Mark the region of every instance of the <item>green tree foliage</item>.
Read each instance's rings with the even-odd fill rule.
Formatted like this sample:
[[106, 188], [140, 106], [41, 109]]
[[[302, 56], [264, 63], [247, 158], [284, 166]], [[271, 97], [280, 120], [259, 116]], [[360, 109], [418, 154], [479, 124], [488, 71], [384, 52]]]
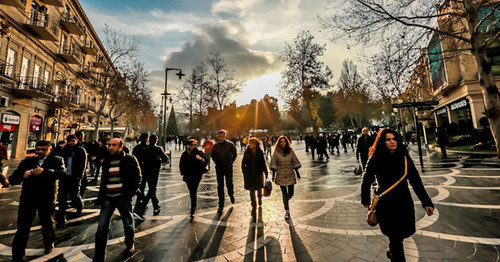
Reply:
[[167, 126], [167, 135], [173, 135], [178, 136], [179, 134], [176, 117], [174, 109], [173, 105], [168, 119]]

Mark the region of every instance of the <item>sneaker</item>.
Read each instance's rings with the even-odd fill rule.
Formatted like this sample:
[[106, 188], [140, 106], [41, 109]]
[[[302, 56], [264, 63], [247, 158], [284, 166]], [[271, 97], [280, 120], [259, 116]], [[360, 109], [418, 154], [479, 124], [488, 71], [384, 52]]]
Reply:
[[223, 211], [223, 207], [219, 207], [217, 210], [217, 213], [220, 215], [222, 215]]
[[144, 216], [140, 214], [136, 213], [133, 213], [133, 216], [137, 219], [141, 221], [145, 221], [146, 220]]
[[232, 204], [235, 204], [235, 199], [234, 195], [232, 196], [230, 196], [230, 200]]
[[290, 215], [289, 210], [286, 210], [285, 219], [285, 220], [289, 220], [290, 219]]
[[155, 216], [159, 215], [161, 211], [161, 207], [157, 207], [159, 208], [154, 209], [153, 213]]

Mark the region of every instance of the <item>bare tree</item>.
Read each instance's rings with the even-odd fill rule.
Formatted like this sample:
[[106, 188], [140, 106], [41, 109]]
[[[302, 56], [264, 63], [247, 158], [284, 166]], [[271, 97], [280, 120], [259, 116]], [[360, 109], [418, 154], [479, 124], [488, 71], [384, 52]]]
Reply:
[[234, 77], [234, 70], [230, 70], [220, 52], [213, 49], [206, 60], [208, 64], [210, 71], [210, 86], [209, 95], [213, 97], [216, 106], [219, 110], [223, 110], [224, 106], [228, 104], [228, 100], [230, 96], [240, 91], [241, 82], [237, 81]]
[[128, 64], [122, 67], [123, 77], [117, 86], [111, 90], [109, 103], [108, 104], [109, 109], [108, 114], [111, 120], [111, 136], [113, 136], [114, 128], [115, 124], [121, 116], [126, 116], [126, 128], [125, 133], [129, 132], [128, 131], [132, 115], [142, 115], [142, 112], [149, 112], [153, 105], [152, 100], [151, 89], [148, 85], [149, 77], [149, 73], [143, 61], [137, 59], [133, 60], [130, 60]]
[[289, 104], [298, 102], [306, 105], [314, 130], [320, 126], [319, 118], [315, 112], [317, 112], [317, 107], [314, 103], [315, 96], [319, 90], [325, 90], [331, 88], [329, 81], [333, 76], [329, 67], [324, 65], [324, 63], [318, 60], [320, 56], [323, 56], [325, 49], [325, 45], [321, 45], [314, 42], [314, 36], [308, 31], [303, 31], [295, 37], [293, 43], [286, 43], [285, 48], [280, 57], [285, 64], [285, 69], [281, 72], [282, 78], [280, 85], [280, 91], [281, 95]]
[[99, 138], [99, 129], [102, 116], [109, 116], [110, 108], [110, 97], [123, 87], [124, 81], [123, 76], [129, 61], [137, 56], [138, 50], [138, 43], [136, 39], [131, 39], [127, 38], [117, 31], [106, 25], [103, 29], [105, 37], [103, 43], [106, 49], [108, 57], [102, 61], [102, 69], [99, 73], [99, 77], [96, 81], [95, 87], [100, 95], [100, 104], [98, 107], [97, 118], [95, 130], [96, 140]]
[[496, 0], [445, 0], [416, 0], [394, 1], [366, 0], [348, 0], [333, 8], [334, 15], [320, 19], [325, 29], [329, 30], [333, 39], [350, 38], [359, 43], [366, 44], [382, 43], [393, 38], [394, 34], [403, 30], [417, 32], [413, 35], [427, 35], [427, 38], [407, 37], [410, 44], [406, 50], [418, 48], [425, 49], [429, 38], [437, 36], [440, 43], [444, 43], [449, 47], [441, 51], [459, 54], [472, 55], [478, 68], [478, 77], [483, 93], [486, 112], [497, 147], [498, 156], [500, 157], [500, 100], [498, 87], [496, 86], [492, 69], [492, 63], [488, 60], [487, 51], [493, 45], [499, 43], [500, 32], [499, 27], [500, 16], [498, 16], [500, 2]]

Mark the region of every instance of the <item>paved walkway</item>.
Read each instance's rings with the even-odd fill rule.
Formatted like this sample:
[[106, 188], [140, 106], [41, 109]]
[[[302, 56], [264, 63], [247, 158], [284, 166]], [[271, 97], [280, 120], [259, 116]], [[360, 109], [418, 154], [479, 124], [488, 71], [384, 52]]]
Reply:
[[[255, 223], [250, 220], [250, 202], [244, 189], [240, 167], [242, 152], [235, 163], [235, 185], [236, 205], [228, 204], [221, 217], [216, 214], [217, 203], [216, 180], [213, 170], [205, 175], [199, 189], [199, 210], [193, 222], [188, 219], [189, 203], [188, 191], [178, 172], [179, 151], [174, 151], [172, 169], [161, 173], [158, 191], [163, 211], [160, 215], [153, 217], [151, 207], [146, 213], [147, 220], [136, 225], [136, 253], [130, 257], [124, 257], [123, 228], [118, 213], [112, 223], [108, 251], [109, 261], [298, 261], [388, 261], [385, 254], [388, 242], [379, 229], [368, 226], [365, 221], [366, 211], [359, 203], [359, 187], [361, 178], [352, 174], [356, 161], [353, 151], [331, 156], [330, 160], [313, 160], [304, 151], [303, 144], [295, 144], [296, 150], [303, 165], [301, 172], [303, 179], [297, 184], [295, 197], [291, 200], [291, 219], [289, 223], [285, 222], [280, 190], [276, 186], [270, 198], [264, 200]], [[425, 217], [419, 202], [415, 201], [417, 233], [404, 241], [408, 261], [431, 261], [435, 260], [462, 261], [499, 261], [500, 233], [499, 221], [500, 215], [500, 162], [488, 159], [473, 159], [451, 155], [451, 159], [442, 162], [434, 152], [425, 156], [425, 171], [422, 175], [424, 183], [437, 208], [434, 217]], [[94, 242], [98, 212], [94, 204], [98, 187], [93, 185], [86, 193], [84, 213], [70, 221], [68, 229], [57, 229], [56, 248], [52, 254], [44, 256], [40, 228], [35, 220], [27, 251], [30, 259], [37, 261], [57, 260], [78, 261], [90, 261], [94, 251]], [[16, 225], [17, 209], [20, 187], [13, 187], [0, 193], [0, 261], [9, 261], [11, 253], [11, 244]], [[418, 165], [418, 159], [412, 147], [412, 156]]]

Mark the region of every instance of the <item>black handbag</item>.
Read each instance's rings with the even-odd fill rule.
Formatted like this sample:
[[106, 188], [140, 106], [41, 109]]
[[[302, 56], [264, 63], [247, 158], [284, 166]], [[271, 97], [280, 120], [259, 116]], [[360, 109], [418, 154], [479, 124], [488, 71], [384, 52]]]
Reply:
[[265, 181], [263, 196], [265, 197], [269, 197], [271, 195], [272, 189], [272, 182], [268, 180]]

